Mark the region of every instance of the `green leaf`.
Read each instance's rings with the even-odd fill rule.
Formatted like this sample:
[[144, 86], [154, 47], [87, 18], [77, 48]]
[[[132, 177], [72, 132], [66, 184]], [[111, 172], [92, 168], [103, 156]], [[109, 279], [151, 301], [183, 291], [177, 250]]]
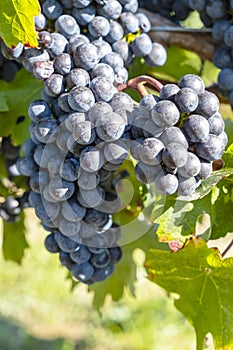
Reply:
[[206, 59], [203, 65], [201, 73], [201, 77], [203, 80], [206, 87], [208, 87], [217, 82], [218, 74], [219, 76], [220, 69], [219, 69], [211, 62], [207, 60]]
[[[231, 217], [233, 210], [233, 176], [228, 176], [232, 173], [232, 169], [223, 169], [213, 173], [200, 192], [191, 196], [175, 198], [175, 196], [167, 196], [166, 200], [163, 204], [163, 211], [158, 217], [156, 205], [151, 214], [151, 219], [154, 223], [159, 225], [156, 233], [159, 237], [159, 241], [168, 242], [175, 240], [179, 240], [184, 243], [187, 238], [195, 233], [197, 220], [205, 214], [208, 214], [210, 218], [210, 239], [216, 239], [224, 236], [229, 232], [233, 232], [233, 224], [232, 220], [225, 220]], [[214, 183], [216, 186], [212, 187]]]
[[15, 222], [16, 223], [11, 223], [4, 221], [3, 224], [3, 245], [2, 247], [3, 251], [3, 255], [6, 260], [12, 260], [20, 264], [23, 257], [25, 249], [28, 247], [28, 244], [25, 237], [24, 213], [23, 210], [20, 214], [19, 221]]
[[[148, 74], [158, 78], [166, 80], [170, 82], [176, 82], [184, 75], [188, 73], [199, 74], [201, 67], [202, 63], [200, 57], [195, 53], [188, 50], [183, 49], [177, 46], [171, 46], [167, 48], [167, 53], [168, 57], [166, 63], [161, 67], [152, 68], [148, 68]], [[176, 69], [173, 68], [176, 67]]]
[[0, 5], [0, 35], [5, 42], [9, 47], [16, 46], [20, 42], [27, 46], [34, 47], [38, 46], [37, 38], [37, 34], [35, 30], [34, 23], [34, 16], [39, 15], [40, 11], [40, 6], [38, 0], [1, 0]]
[[177, 308], [189, 321], [194, 326], [196, 333], [197, 343], [196, 350], [202, 350], [205, 335], [210, 332], [213, 336], [216, 350], [224, 349], [229, 350], [233, 348], [233, 335], [232, 331], [233, 317], [233, 300], [232, 296], [233, 282], [233, 258], [222, 259], [221, 255], [217, 249], [209, 249], [203, 239], [191, 239], [186, 244], [184, 248], [175, 253], [157, 250], [153, 250], [154, 256], [152, 260], [146, 262], [146, 267], [148, 274], [150, 280], [156, 283], [163, 288], [169, 293], [174, 293], [178, 294], [178, 298], [173, 302]]
[[211, 210], [211, 218], [212, 226], [211, 239], [216, 239], [225, 236], [229, 232], [233, 232], [233, 222], [231, 219], [233, 211], [233, 177], [230, 177], [221, 182], [218, 187], [217, 199], [212, 203]]
[[[133, 64], [129, 68], [129, 74], [130, 78], [146, 74], [156, 78], [165, 80], [169, 82], [176, 82], [184, 75], [188, 73], [199, 74], [202, 64], [200, 57], [196, 53], [180, 48], [181, 47], [171, 45], [167, 49], [167, 53], [168, 57], [166, 63], [161, 67], [151, 67], [146, 65], [143, 61], [143, 59], [136, 59]], [[136, 100], [138, 100], [139, 95], [134, 92], [130, 92], [130, 95]], [[176, 69], [173, 68], [176, 67]]]
[[9, 111], [9, 108], [7, 102], [6, 96], [2, 95], [0, 97], [0, 112], [5, 112]]
[[[42, 86], [42, 82], [35, 79], [25, 70], [21, 69], [16, 75], [15, 79], [9, 83], [2, 80], [0, 80], [0, 101], [3, 97], [7, 102], [9, 110], [4, 112], [0, 112], [0, 121], [1, 125], [0, 132], [0, 136], [7, 136], [11, 135], [15, 145], [23, 143], [29, 136], [28, 128], [31, 121], [27, 115], [28, 108], [30, 103], [35, 99], [40, 98], [40, 94]], [[19, 116], [24, 116], [26, 117], [24, 121], [18, 124], [17, 125], [17, 120]]]
[[233, 166], [233, 142], [228, 148], [224, 154], [223, 155], [223, 159], [226, 167], [231, 166]]

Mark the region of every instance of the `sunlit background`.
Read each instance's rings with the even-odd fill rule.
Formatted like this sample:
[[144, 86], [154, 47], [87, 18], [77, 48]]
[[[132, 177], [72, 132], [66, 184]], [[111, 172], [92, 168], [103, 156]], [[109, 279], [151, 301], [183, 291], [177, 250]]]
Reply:
[[40, 226], [32, 210], [27, 208], [27, 238], [31, 246], [27, 250], [21, 266], [11, 261], [4, 261], [1, 254], [0, 259], [0, 350], [35, 350], [39, 349], [52, 350], [164, 350], [195, 350], [195, 332], [185, 319], [173, 306], [173, 300], [167, 296], [163, 290], [147, 280], [145, 271], [142, 266], [144, 259], [143, 251], [135, 250], [134, 257], [138, 265], [138, 281], [136, 285], [136, 294], [133, 298], [127, 290], [121, 302], [113, 302], [109, 297], [100, 313], [92, 308], [92, 294], [88, 293], [87, 286], [78, 286], [71, 292], [71, 282], [66, 279], [67, 275], [65, 269], [60, 266], [57, 254], [53, 255], [45, 250], [43, 243], [46, 233]]

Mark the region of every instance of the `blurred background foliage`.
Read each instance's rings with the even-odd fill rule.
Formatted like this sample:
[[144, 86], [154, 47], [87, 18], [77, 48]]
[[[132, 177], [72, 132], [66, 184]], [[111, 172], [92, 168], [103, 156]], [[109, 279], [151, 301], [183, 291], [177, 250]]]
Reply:
[[143, 267], [144, 259], [144, 254], [139, 248], [134, 251], [134, 258], [138, 266], [135, 299], [126, 291], [121, 301], [113, 303], [109, 298], [99, 313], [92, 305], [92, 293], [88, 293], [86, 286], [77, 285], [72, 292], [71, 281], [67, 279], [66, 270], [60, 266], [57, 256], [46, 251], [43, 247], [43, 242], [46, 234], [40, 226], [31, 209], [26, 209], [26, 221], [27, 239], [30, 245], [26, 252], [21, 265], [10, 261], [4, 261], [1, 254], [0, 259], [0, 350], [104, 350], [177, 350], [184, 349], [195, 350], [195, 336], [194, 331], [182, 315], [174, 308], [172, 299], [167, 296], [162, 289], [148, 281]]

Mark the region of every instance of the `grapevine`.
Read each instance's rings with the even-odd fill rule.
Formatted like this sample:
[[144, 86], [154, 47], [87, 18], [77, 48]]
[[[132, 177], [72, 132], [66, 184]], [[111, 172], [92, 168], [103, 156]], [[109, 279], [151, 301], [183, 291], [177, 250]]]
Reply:
[[[142, 0], [39, 0], [34, 0], [33, 14], [34, 36], [31, 42], [13, 37], [9, 42], [8, 32], [1, 30], [0, 75], [4, 93], [0, 107], [0, 117], [14, 108], [13, 127], [4, 121], [1, 133], [0, 158], [5, 170], [0, 174], [1, 186], [0, 216], [5, 223], [15, 225], [24, 221], [24, 209], [32, 208], [46, 233], [44, 248], [58, 256], [74, 284], [84, 283], [91, 290], [113, 295], [111, 285], [128, 257], [126, 245], [137, 247], [138, 236], [146, 250], [145, 266], [149, 279], [171, 292], [178, 293], [183, 299], [183, 291], [178, 284], [171, 285], [160, 276], [167, 261], [173, 260], [178, 272], [180, 260], [199, 254], [206, 272], [210, 265], [217, 285], [221, 283], [215, 270], [217, 265], [209, 256], [218, 261], [219, 267], [228, 266], [227, 276], [231, 274], [232, 258], [224, 258], [232, 246], [232, 242], [220, 253], [208, 248], [206, 241], [222, 237], [232, 230], [232, 224], [228, 219], [224, 229], [220, 223], [225, 222], [219, 210], [222, 204], [227, 213], [232, 209], [232, 122], [226, 121], [221, 102], [227, 102], [233, 110], [233, 2], [221, 0], [146, 1]], [[198, 14], [203, 27], [199, 32], [207, 35], [214, 48], [212, 58], [213, 64], [217, 69], [217, 81], [209, 86], [202, 77], [203, 65], [199, 72], [185, 71], [169, 80], [170, 48], [156, 36], [157, 32], [183, 35], [199, 33], [195, 28], [187, 28], [182, 24], [194, 13]], [[231, 349], [233, 338], [227, 334], [221, 338], [219, 329], [201, 329], [182, 303], [177, 303], [179, 309], [193, 324], [197, 333], [197, 349], [202, 349], [204, 336], [209, 331], [213, 333], [216, 349]], [[14, 105], [11, 90], [21, 73], [33, 87], [28, 103], [20, 101], [22, 106], [18, 112]], [[197, 222], [203, 214], [208, 214], [212, 221], [207, 235], [196, 233]], [[171, 22], [171, 26], [153, 26], [153, 14]], [[131, 198], [125, 198], [127, 180], [132, 188]], [[153, 233], [152, 246], [148, 247], [149, 241], [148, 232]], [[202, 269], [193, 257], [195, 268], [202, 274]], [[162, 250], [157, 247], [155, 237], [163, 244]], [[24, 28], [20, 37], [30, 37]], [[128, 281], [124, 281], [118, 288], [124, 289]], [[175, 271], [171, 269], [171, 278], [177, 278]], [[19, 83], [18, 91], [24, 90]], [[219, 296], [225, 293], [221, 288]]]

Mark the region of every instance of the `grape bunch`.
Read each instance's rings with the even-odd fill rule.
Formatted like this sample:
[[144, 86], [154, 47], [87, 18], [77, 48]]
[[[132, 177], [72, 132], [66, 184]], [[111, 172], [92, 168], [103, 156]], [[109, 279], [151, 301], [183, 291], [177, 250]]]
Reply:
[[199, 77], [192, 74], [187, 74], [179, 80], [178, 85], [172, 84], [168, 84], [163, 87], [160, 92], [160, 99], [156, 96], [150, 95], [144, 97], [134, 112], [133, 118], [133, 125], [131, 128], [131, 135], [134, 140], [131, 144], [130, 150], [132, 155], [138, 162], [135, 169], [135, 173], [138, 179], [144, 183], [155, 183], [157, 190], [162, 193], [167, 194], [172, 194], [176, 192], [181, 196], [186, 196], [192, 194], [201, 183], [201, 180], [206, 179], [212, 172], [212, 163], [221, 157], [227, 144], [228, 140], [227, 136], [224, 130], [224, 122], [219, 111], [219, 102], [216, 96], [212, 93], [205, 90], [203, 80]]
[[202, 79], [192, 74], [181, 78], [178, 84], [167, 84], [160, 90], [160, 97], [146, 94], [137, 107], [129, 95], [123, 92], [128, 80], [128, 67], [136, 56], [142, 57], [148, 65], [156, 66], [163, 65], [166, 60], [166, 50], [159, 43], [152, 43], [148, 33], [150, 29], [150, 20], [142, 13], [138, 12], [138, 2], [134, 0], [107, 1], [103, 0], [78, 0], [68, 1], [46, 0], [42, 4], [42, 13], [34, 19], [38, 33], [40, 48], [24, 48], [21, 44], [10, 50], [2, 41], [1, 48], [4, 58], [18, 62], [36, 78], [43, 81], [41, 98], [32, 102], [28, 109], [28, 115], [31, 120], [30, 137], [23, 145], [24, 156], [18, 159], [16, 164], [18, 172], [27, 177], [30, 190], [28, 201], [33, 208], [44, 229], [49, 232], [45, 240], [45, 246], [49, 252], [58, 253], [61, 262], [77, 280], [87, 284], [103, 281], [112, 274], [122, 254], [119, 244], [121, 229], [113, 220], [113, 214], [122, 209], [116, 185], [119, 178], [121, 165], [130, 154], [137, 162], [135, 173], [139, 181], [148, 184], [155, 183], [159, 193], [189, 195], [211, 174], [213, 161], [221, 157], [227, 142], [223, 120], [218, 110], [219, 104], [218, 99], [205, 89]]
[[45, 229], [50, 232], [45, 241], [45, 246], [50, 252], [59, 253], [61, 263], [80, 281], [89, 284], [103, 280], [113, 273], [115, 264], [121, 259], [121, 250], [117, 243], [120, 238], [120, 229], [112, 219], [112, 214], [121, 209], [121, 203], [117, 193], [115, 177], [119, 168], [130, 153], [132, 157], [138, 161], [135, 170], [136, 177], [143, 183], [149, 184], [154, 183], [159, 192], [166, 194], [190, 195], [211, 173], [213, 161], [221, 157], [227, 143], [223, 120], [219, 112], [219, 101], [215, 95], [205, 90], [203, 80], [196, 75], [188, 74], [181, 78], [178, 84], [167, 84], [160, 90], [160, 97], [149, 94], [143, 97], [137, 107], [130, 96], [123, 92], [114, 92], [110, 99], [105, 100], [105, 91], [100, 92], [99, 99], [94, 98], [92, 103], [84, 96], [94, 95], [95, 87], [90, 83], [80, 94], [79, 85], [67, 92], [66, 112], [56, 114], [54, 100], [50, 103], [44, 100], [34, 100], [29, 107], [28, 114], [32, 121], [30, 129], [30, 138], [24, 145], [24, 156], [17, 161], [17, 167], [20, 173], [29, 177], [30, 192], [29, 202]]

